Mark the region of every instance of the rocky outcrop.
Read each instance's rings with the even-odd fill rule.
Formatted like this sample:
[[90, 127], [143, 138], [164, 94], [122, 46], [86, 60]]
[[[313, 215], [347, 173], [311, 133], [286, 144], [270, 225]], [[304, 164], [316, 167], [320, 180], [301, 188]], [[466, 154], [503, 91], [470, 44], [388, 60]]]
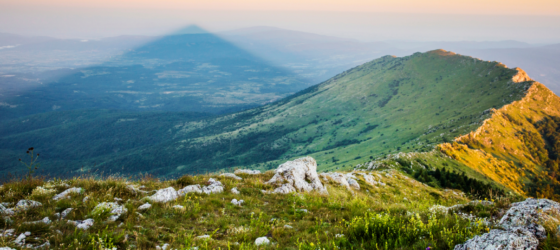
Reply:
[[499, 223], [503, 230], [499, 229], [492, 230], [488, 233], [473, 238], [461, 245], [456, 245], [455, 250], [497, 249], [537, 249], [540, 240], [546, 239], [546, 232], [544, 227], [538, 223], [550, 221], [557, 221], [552, 215], [560, 216], [560, 204], [556, 202], [546, 199], [536, 199], [530, 198], [522, 202], [513, 203], [511, 207], [502, 218]]
[[326, 189], [322, 184], [316, 171], [317, 167], [316, 161], [310, 157], [303, 157], [305, 158], [300, 158], [293, 161], [289, 161], [280, 165], [275, 171], [275, 175], [266, 183], [277, 186], [277, 188], [271, 192], [276, 193], [285, 194], [295, 192], [303, 192], [317, 191], [323, 193], [327, 193]]

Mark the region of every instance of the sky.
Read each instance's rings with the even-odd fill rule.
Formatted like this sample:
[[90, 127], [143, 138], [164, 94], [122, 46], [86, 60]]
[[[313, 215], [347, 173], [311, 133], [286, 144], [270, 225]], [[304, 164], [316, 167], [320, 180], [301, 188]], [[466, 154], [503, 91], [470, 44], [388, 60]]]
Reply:
[[0, 0], [0, 32], [14, 33], [25, 35], [43, 35], [64, 38], [98, 38], [122, 35], [164, 35], [191, 24], [196, 24], [210, 31], [215, 32], [254, 26], [269, 26], [367, 41], [406, 40], [421, 41], [484, 41], [515, 40], [533, 43], [560, 43], [560, 1], [556, 0], [406, 0], [261, 0], [156, 0]]

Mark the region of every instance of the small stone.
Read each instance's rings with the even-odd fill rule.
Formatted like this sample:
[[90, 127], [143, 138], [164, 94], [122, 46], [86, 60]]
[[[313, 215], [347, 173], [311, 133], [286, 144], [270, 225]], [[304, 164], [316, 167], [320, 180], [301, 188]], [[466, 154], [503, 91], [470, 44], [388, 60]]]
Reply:
[[208, 186], [204, 186], [202, 189], [203, 192], [207, 194], [218, 193], [219, 193], [223, 192], [224, 188], [223, 184], [219, 181], [216, 180], [212, 178], [210, 178], [208, 182], [209, 184]]
[[232, 199], [231, 203], [238, 206], [240, 206], [245, 202], [242, 200]]
[[231, 193], [236, 194], [240, 194], [240, 193], [237, 189], [236, 187], [235, 187], [231, 189]]
[[173, 208], [181, 210], [185, 210], [184, 206], [179, 205], [175, 205], [174, 207], [173, 205]]
[[70, 188], [57, 195], [56, 194], [53, 198], [53, 200], [57, 201], [57, 200], [70, 198], [70, 196], [71, 194], [80, 193], [82, 192], [82, 188], [72, 187], [74, 188]]
[[93, 210], [92, 213], [101, 213], [105, 211], [105, 210], [109, 210], [110, 215], [111, 215], [108, 219], [108, 221], [116, 221], [121, 215], [126, 213], [127, 209], [123, 206], [119, 205], [115, 202], [101, 202], [103, 203], [99, 203]]
[[258, 170], [241, 169], [239, 169], [234, 171], [234, 174], [244, 174], [253, 175], [260, 174], [262, 173]]
[[14, 241], [15, 244], [22, 244], [24, 241], [26, 237], [27, 236], [23, 233], [21, 233]]
[[284, 225], [284, 228], [289, 229], [293, 229], [293, 227], [289, 225]]
[[137, 208], [137, 210], [142, 211], [149, 209], [153, 206], [152, 205], [148, 203], [146, 203], [142, 205]]
[[259, 246], [262, 245], [268, 245], [270, 242], [266, 236], [264, 237], [260, 237], [255, 240], [255, 245]]
[[25, 211], [30, 209], [42, 206], [42, 203], [36, 201], [28, 200], [21, 200], [16, 204], [16, 208], [14, 208], [18, 211]]
[[199, 236], [195, 237], [195, 239], [200, 240], [212, 239], [211, 238], [209, 235], [201, 235], [203, 236]]
[[344, 236], [344, 234], [337, 234], [336, 233], [335, 238], [343, 238]]
[[242, 180], [242, 178], [232, 173], [224, 173], [219, 176], [221, 176], [229, 178], [232, 178], [236, 180]]
[[60, 214], [61, 218], [66, 218], [68, 215], [73, 209], [72, 208], [68, 208], [66, 209]]

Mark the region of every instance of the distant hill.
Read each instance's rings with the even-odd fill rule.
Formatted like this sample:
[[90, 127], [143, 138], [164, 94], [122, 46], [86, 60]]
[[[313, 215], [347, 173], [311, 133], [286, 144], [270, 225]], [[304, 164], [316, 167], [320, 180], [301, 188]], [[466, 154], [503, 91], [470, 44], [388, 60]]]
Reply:
[[[199, 119], [177, 115], [156, 114], [144, 120], [142, 114], [130, 115], [113, 114], [109, 117], [99, 115], [78, 123], [79, 112], [67, 113], [69, 118], [48, 123], [49, 115], [38, 115], [21, 118], [4, 123], [0, 127], [0, 150], [5, 172], [18, 170], [17, 162], [13, 160], [20, 150], [32, 146], [44, 150], [44, 167], [56, 174], [81, 173], [75, 171], [93, 171], [154, 174], [158, 176], [171, 176], [189, 173], [212, 171], [239, 166], [267, 169], [275, 168], [280, 162], [307, 154], [317, 159], [321, 170], [352, 167], [371, 158], [379, 158], [399, 152], [428, 152], [443, 143], [476, 130], [492, 115], [490, 111], [524, 98], [526, 90], [532, 86], [531, 80], [514, 82], [512, 78], [519, 74], [519, 70], [507, 68], [498, 62], [488, 62], [440, 50], [400, 58], [386, 56], [346, 71], [323, 83], [309, 88], [289, 97], [261, 107], [229, 115]], [[158, 138], [157, 144], [147, 145], [128, 143], [127, 136], [115, 137], [115, 130], [129, 131], [131, 140], [137, 140], [138, 135]], [[156, 130], [151, 131], [152, 122], [167, 118], [167, 123], [161, 123]], [[74, 139], [78, 129], [83, 137], [88, 139]]]

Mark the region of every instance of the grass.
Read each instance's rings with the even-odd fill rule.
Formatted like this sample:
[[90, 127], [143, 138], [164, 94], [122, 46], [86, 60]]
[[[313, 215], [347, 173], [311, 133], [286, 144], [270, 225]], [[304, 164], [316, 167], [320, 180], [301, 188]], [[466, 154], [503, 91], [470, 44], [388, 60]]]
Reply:
[[[53, 182], [36, 179], [31, 182], [25, 180], [8, 182], [0, 190], [1, 202], [16, 202], [20, 199], [31, 199], [43, 203], [43, 207], [16, 214], [12, 219], [12, 223], [3, 222], [2, 228], [16, 228], [16, 235], [28, 231], [38, 238], [37, 244], [49, 241], [54, 249], [135, 249], [153, 249], [166, 243], [177, 249], [186, 249], [197, 246], [201, 249], [314, 249], [318, 247], [328, 249], [376, 249], [375, 244], [381, 249], [424, 249], [429, 245], [438, 249], [450, 249], [450, 244], [460, 243], [470, 236], [484, 232], [485, 226], [465, 226], [472, 222], [452, 214], [431, 212], [430, 208], [436, 205], [448, 206], [469, 201], [461, 192], [432, 188], [416, 181], [394, 170], [373, 171], [376, 179], [387, 185], [370, 186], [359, 176], [360, 190], [348, 190], [332, 182], [325, 183], [330, 194], [307, 193], [283, 195], [275, 194], [261, 194], [260, 189], [272, 189], [265, 182], [274, 175], [270, 171], [260, 175], [242, 175], [242, 181], [211, 175], [187, 176], [174, 180], [161, 181], [150, 177], [135, 181], [114, 177], [99, 179], [85, 177]], [[171, 186], [177, 189], [193, 184], [205, 184], [210, 177], [217, 178], [225, 185], [225, 192], [218, 194], [189, 194], [169, 203], [152, 203], [152, 208], [146, 211], [137, 211], [138, 207], [146, 202], [143, 195], [131, 191], [125, 187], [130, 184], [143, 185], [146, 190], [154, 190]], [[114, 222], [104, 222], [109, 213], [92, 213], [94, 207], [101, 202], [110, 202], [120, 197], [127, 213]], [[62, 183], [83, 188], [85, 192], [57, 202], [51, 199], [54, 194], [33, 194], [34, 189], [45, 186], [56, 189], [57, 193], [67, 189]], [[95, 225], [87, 231], [79, 230], [63, 220], [59, 221], [52, 215], [69, 207], [74, 208], [66, 219], [75, 220], [95, 218]], [[254, 245], [255, 238], [267, 236], [274, 244], [258, 247]], [[24, 221], [36, 221], [48, 216], [53, 221], [50, 225], [17, 223]], [[242, 206], [231, 205], [232, 198], [245, 200]], [[13, 246], [10, 240], [3, 239], [0, 245]], [[234, 187], [241, 191], [239, 195], [232, 194], [229, 190]], [[197, 239], [202, 235], [211, 235], [210, 239]], [[172, 207], [176, 205], [184, 206], [184, 210]], [[82, 202], [85, 196], [90, 197], [86, 202]]]

